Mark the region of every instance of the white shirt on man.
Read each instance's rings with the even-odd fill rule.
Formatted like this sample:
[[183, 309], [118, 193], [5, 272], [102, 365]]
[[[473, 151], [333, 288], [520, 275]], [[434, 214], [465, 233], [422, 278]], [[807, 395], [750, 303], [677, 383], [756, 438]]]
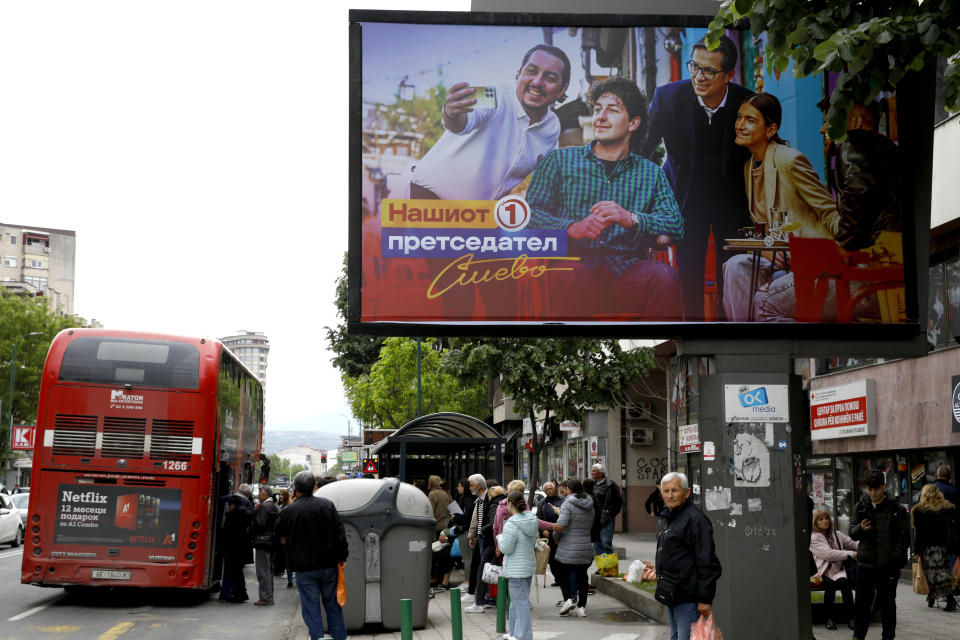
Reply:
[[543, 156], [557, 148], [557, 141], [560, 131], [560, 121], [550, 109], [537, 122], [530, 124], [530, 118], [517, 98], [515, 87], [500, 86], [497, 90], [497, 106], [492, 109], [476, 109], [467, 113], [467, 122], [464, 130], [457, 134], [447, 130], [414, 168], [411, 182], [431, 191], [443, 199], [476, 200], [496, 200], [508, 193], [529, 175]]

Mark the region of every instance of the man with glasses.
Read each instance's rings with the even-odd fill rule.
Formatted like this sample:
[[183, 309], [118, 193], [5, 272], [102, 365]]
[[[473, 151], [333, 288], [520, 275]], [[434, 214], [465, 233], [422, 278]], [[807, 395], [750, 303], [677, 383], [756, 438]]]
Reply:
[[738, 57], [737, 46], [725, 34], [714, 51], [709, 51], [702, 40], [693, 45], [692, 59], [686, 63], [691, 78], [660, 86], [655, 90], [648, 112], [649, 132], [640, 148], [640, 155], [651, 158], [662, 140], [666, 149], [666, 161], [663, 166], [683, 214], [685, 231], [683, 239], [674, 238], [678, 245], [678, 266], [682, 282], [685, 317], [688, 321], [701, 321], [705, 319], [704, 280], [707, 246], [712, 225], [715, 243], [717, 291], [722, 293], [722, 240], [736, 236], [738, 227], [750, 224], [743, 177], [743, 167], [750, 152], [734, 143], [737, 112], [744, 99], [753, 93], [732, 81]]

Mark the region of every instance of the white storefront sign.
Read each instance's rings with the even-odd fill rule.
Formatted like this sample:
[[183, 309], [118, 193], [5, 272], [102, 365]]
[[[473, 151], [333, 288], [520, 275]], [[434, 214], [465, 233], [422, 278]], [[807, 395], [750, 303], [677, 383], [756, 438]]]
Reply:
[[876, 393], [874, 380], [862, 380], [847, 384], [810, 391], [811, 431], [811, 440], [821, 440], [871, 435], [876, 434]]

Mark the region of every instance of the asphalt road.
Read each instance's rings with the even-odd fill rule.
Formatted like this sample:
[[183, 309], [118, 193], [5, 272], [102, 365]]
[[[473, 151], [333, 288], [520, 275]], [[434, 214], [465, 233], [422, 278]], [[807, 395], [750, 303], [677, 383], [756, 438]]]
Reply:
[[[58, 588], [41, 588], [20, 583], [21, 548], [13, 549], [3, 546], [0, 550], [0, 640], [171, 640], [213, 640], [221, 638], [254, 638], [258, 640], [284, 640], [297, 634], [303, 625], [298, 616], [299, 604], [295, 589], [286, 590], [284, 578], [276, 579], [275, 606], [257, 607], [251, 603], [233, 604], [219, 601], [215, 595], [122, 589], [97, 589], [84, 593], [68, 593]], [[247, 591], [256, 600], [257, 590], [254, 567], [246, 567]]]

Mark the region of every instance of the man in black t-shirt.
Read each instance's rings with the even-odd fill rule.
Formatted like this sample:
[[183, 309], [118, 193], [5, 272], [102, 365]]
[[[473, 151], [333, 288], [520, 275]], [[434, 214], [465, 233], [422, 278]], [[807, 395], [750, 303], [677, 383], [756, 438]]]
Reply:
[[276, 532], [286, 546], [288, 568], [295, 571], [303, 618], [308, 627], [311, 640], [318, 640], [324, 637], [323, 621], [320, 608], [321, 604], [326, 614], [329, 632], [334, 640], [345, 640], [347, 636], [342, 609], [337, 601], [338, 565], [347, 562], [348, 547], [342, 522], [331, 500], [313, 496], [316, 479], [310, 471], [302, 471], [294, 477], [295, 501], [282, 511], [276, 520]]

